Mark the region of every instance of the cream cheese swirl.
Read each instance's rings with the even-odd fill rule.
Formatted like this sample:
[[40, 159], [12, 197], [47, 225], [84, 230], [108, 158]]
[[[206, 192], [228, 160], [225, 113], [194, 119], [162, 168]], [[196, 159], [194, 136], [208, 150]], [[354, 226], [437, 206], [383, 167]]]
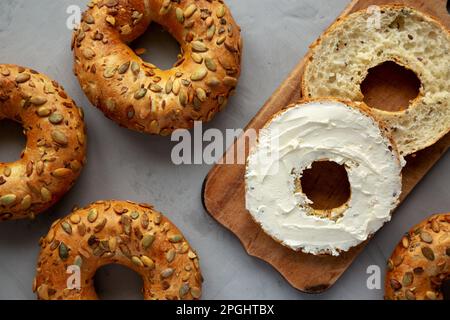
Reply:
[[[356, 108], [337, 101], [326, 100], [310, 102], [294, 106], [274, 117], [260, 134], [257, 146], [252, 151], [247, 162], [246, 181], [246, 208], [267, 234], [291, 249], [316, 255], [321, 254], [338, 255], [363, 242], [391, 219], [391, 212], [398, 204], [402, 186], [401, 173], [403, 161], [399, 157], [395, 147], [372, 117]], [[311, 167], [315, 161], [334, 161], [346, 168], [350, 185], [351, 195], [344, 207], [333, 209], [339, 218], [335, 220], [316, 216], [312, 214], [311, 200], [296, 187], [296, 181], [301, 178], [303, 171]]]

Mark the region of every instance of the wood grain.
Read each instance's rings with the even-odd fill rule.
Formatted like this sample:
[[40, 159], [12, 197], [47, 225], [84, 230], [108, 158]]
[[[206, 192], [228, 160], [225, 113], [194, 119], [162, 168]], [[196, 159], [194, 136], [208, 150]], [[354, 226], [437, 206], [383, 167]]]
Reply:
[[[208, 175], [205, 181], [203, 193], [204, 205], [209, 214], [238, 237], [249, 255], [260, 258], [270, 264], [281, 273], [292, 286], [304, 292], [313, 293], [320, 293], [332, 286], [350, 265], [367, 243], [361, 245], [338, 257], [324, 256], [320, 257], [296, 252], [284, 247], [265, 234], [259, 226], [251, 218], [245, 207], [245, 183], [244, 179], [245, 165], [229, 165], [221, 164], [214, 167]], [[299, 87], [304, 68], [305, 57], [297, 66], [248, 125], [247, 129], [260, 129], [273, 115], [284, 107], [301, 99]], [[408, 158], [408, 163], [403, 172], [403, 200], [450, 147], [450, 133], [436, 144]], [[436, 17], [450, 29], [450, 17], [446, 9], [446, 0], [403, 0], [394, 2], [405, 4], [423, 11]], [[393, 3], [388, 0], [353, 0], [343, 13], [341, 17], [358, 10], [364, 9], [372, 5], [380, 5]], [[235, 148], [239, 140], [231, 148]]]

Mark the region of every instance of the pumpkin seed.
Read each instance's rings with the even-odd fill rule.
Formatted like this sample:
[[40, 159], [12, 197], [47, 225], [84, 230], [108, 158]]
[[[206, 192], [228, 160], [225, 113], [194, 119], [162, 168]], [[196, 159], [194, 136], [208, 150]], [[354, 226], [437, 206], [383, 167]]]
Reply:
[[81, 268], [83, 263], [83, 260], [81, 256], [79, 255], [77, 255], [74, 260], [74, 265], [75, 265]]
[[216, 12], [216, 14], [219, 19], [224, 17], [226, 12], [225, 6], [224, 5], [220, 5]]
[[67, 246], [62, 242], [61, 242], [59, 246], [59, 257], [64, 261], [68, 259], [69, 255], [69, 250]]
[[98, 213], [97, 209], [94, 208], [90, 210], [88, 214], [88, 220], [90, 223], [94, 223], [97, 219], [98, 217]]
[[153, 260], [146, 256], [142, 256], [141, 259], [144, 265], [149, 268], [152, 269], [154, 269], [155, 265]]
[[72, 214], [74, 215], [71, 215], [69, 219], [73, 224], [77, 224], [81, 222], [81, 218], [80, 215], [76, 214]]
[[57, 169], [52, 172], [52, 176], [59, 178], [65, 178], [71, 175], [72, 174], [72, 170], [65, 168], [61, 168]]
[[402, 284], [398, 281], [394, 279], [391, 279], [390, 281], [390, 285], [393, 290], [397, 291], [401, 289], [402, 288]]
[[59, 124], [64, 120], [64, 116], [62, 114], [58, 113], [53, 113], [48, 119], [49, 122], [50, 120], [50, 123], [55, 125]]
[[127, 62], [121, 65], [118, 69], [118, 73], [121, 74], [125, 74], [128, 70], [130, 66], [130, 61]]
[[16, 202], [17, 196], [14, 194], [8, 194], [1, 197], [0, 198], [0, 204], [4, 206], [8, 206], [12, 205]]
[[155, 235], [149, 233], [145, 235], [144, 236], [142, 240], [142, 245], [145, 250], [146, 250], [151, 247], [153, 243], [155, 240]]
[[438, 233], [440, 232], [440, 226], [437, 220], [438, 219], [434, 219], [431, 224], [431, 229], [432, 227], [433, 232]]
[[93, 50], [89, 48], [84, 48], [86, 49], [83, 49], [82, 53], [85, 58], [89, 60], [93, 59], [95, 56], [96, 55], [94, 51]]
[[216, 87], [220, 85], [221, 83], [219, 79], [215, 77], [211, 77], [206, 83], [209, 87]]
[[47, 103], [48, 100], [44, 97], [38, 97], [38, 96], [30, 98], [29, 102], [36, 106], [40, 106], [46, 103]]
[[183, 283], [180, 288], [179, 291], [179, 296], [182, 298], [189, 292], [190, 288], [189, 284], [187, 283]]
[[136, 100], [140, 100], [140, 99], [144, 98], [147, 93], [147, 89], [146, 88], [142, 88], [140, 89], [135, 93], [134, 97]]
[[205, 59], [205, 64], [208, 69], [209, 70], [213, 72], [217, 71], [217, 65], [212, 58], [208, 57], [206, 58]]
[[63, 146], [67, 146], [68, 142], [67, 136], [61, 131], [57, 130], [54, 130], [51, 135], [53, 140], [59, 145], [65, 147]]
[[185, 19], [183, 11], [181, 8], [177, 8], [175, 12], [177, 21], [182, 24], [182, 22], [183, 24]]
[[10, 75], [10, 71], [7, 69], [5, 68], [1, 70], [0, 73], [4, 76], [6, 77]]
[[52, 110], [50, 108], [46, 107], [41, 107], [37, 109], [36, 113], [41, 117], [45, 117], [49, 116], [52, 112]]
[[205, 90], [199, 87], [199, 88], [196, 89], [196, 94], [198, 98], [201, 102], [205, 102], [207, 98], [207, 95]]
[[131, 64], [131, 69], [133, 73], [133, 74], [138, 75], [140, 71], [140, 65], [136, 62], [134, 60]]
[[117, 247], [117, 238], [115, 237], [111, 237], [108, 241], [108, 246], [111, 252], [115, 252]]
[[206, 39], [208, 40], [212, 40], [216, 32], [216, 28], [215, 24], [212, 24], [208, 29], [206, 35]]
[[132, 216], [130, 217], [134, 220], [137, 220], [138, 219], [140, 215], [139, 216], [139, 212], [135, 211], [133, 211], [130, 216]]
[[178, 95], [180, 91], [181, 88], [181, 84], [179, 80], [177, 78], [173, 83], [172, 92], [176, 95]]
[[156, 84], [152, 84], [151, 86], [150, 84], [150, 90], [156, 93], [158, 93], [164, 90], [163, 89], [161, 86], [160, 86]]
[[48, 202], [52, 200], [52, 194], [46, 187], [42, 187], [41, 190], [41, 195], [42, 199], [46, 202]]
[[101, 232], [104, 228], [106, 226], [107, 220], [105, 217], [103, 220], [94, 227], [94, 232], [97, 233]]
[[425, 258], [426, 258], [431, 261], [434, 261], [435, 257], [434, 252], [431, 248], [426, 246], [427, 247], [422, 247], [421, 251]]
[[175, 243], [181, 242], [183, 239], [182, 235], [178, 234], [175, 234], [171, 236], [170, 235], [169, 240], [170, 242]]
[[233, 77], [228, 77], [228, 76], [224, 78], [223, 83], [228, 86], [233, 87], [235, 87], [237, 84], [237, 79]]
[[192, 4], [188, 6], [184, 12], [184, 17], [187, 19], [191, 17], [197, 10], [197, 6], [194, 4]]
[[201, 289], [196, 287], [191, 288], [191, 292], [190, 290], [192, 296], [194, 297], [192, 298], [199, 299], [201, 296]]
[[131, 260], [133, 263], [135, 265], [142, 268], [143, 266], [144, 268], [144, 265], [140, 258], [136, 256], [133, 256], [131, 259]]
[[62, 229], [68, 234], [71, 235], [72, 233], [72, 228], [70, 224], [66, 222], [63, 222], [61, 225]]
[[117, 70], [118, 69], [114, 66], [108, 66], [110, 67], [106, 67], [103, 74], [104, 78], [108, 78], [106, 79], [112, 78], [115, 74]]
[[427, 299], [432, 300], [436, 300], [437, 298], [436, 293], [432, 291], [427, 291], [425, 295]]
[[166, 268], [168, 269], [164, 269], [161, 273], [161, 277], [164, 279], [168, 278], [172, 276], [174, 272], [174, 269], [170, 268]]
[[407, 237], [403, 237], [402, 240], [402, 244], [405, 249], [409, 247], [409, 239]]
[[407, 300], [416, 300], [416, 296], [415, 296], [414, 292], [413, 292], [410, 290], [406, 290], [405, 292], [405, 296]]
[[216, 42], [217, 45], [220, 45], [224, 43], [226, 39], [226, 35], [222, 35]]
[[114, 100], [111, 99], [113, 98], [108, 98], [106, 101], [106, 105], [108, 110], [112, 112], [113, 111], [115, 110], [116, 105]]
[[408, 287], [406, 286], [410, 286], [413, 283], [414, 277], [412, 272], [406, 272], [403, 277], [402, 282], [403, 286]]
[[426, 232], [427, 231], [423, 231], [420, 233], [420, 237], [423, 242], [428, 243], [432, 243], [433, 239], [430, 233]]
[[30, 195], [26, 195], [22, 200], [21, 205], [20, 205], [22, 210], [27, 210], [31, 207], [32, 201], [32, 199]]
[[191, 44], [192, 48], [194, 52], [207, 52], [209, 50], [205, 44], [203, 42], [199, 41], [193, 41]]
[[30, 74], [26, 73], [22, 73], [18, 75], [17, 76], [15, 80], [17, 84], [18, 82], [19, 84], [27, 82], [31, 78]]
[[203, 61], [203, 57], [199, 54], [194, 52], [191, 56], [194, 61], [195, 62], [199, 64], [201, 64]]
[[176, 253], [175, 250], [172, 249], [170, 250], [166, 253], [166, 258], [167, 262], [172, 263], [175, 258]]
[[183, 106], [183, 107], [187, 105], [187, 102], [188, 98], [186, 93], [185, 90], [181, 90], [179, 96], [179, 101], [181, 106]]
[[207, 69], [202, 68], [200, 69], [199, 69], [192, 74], [190, 78], [193, 81], [200, 81], [204, 79], [207, 75], [208, 73]]

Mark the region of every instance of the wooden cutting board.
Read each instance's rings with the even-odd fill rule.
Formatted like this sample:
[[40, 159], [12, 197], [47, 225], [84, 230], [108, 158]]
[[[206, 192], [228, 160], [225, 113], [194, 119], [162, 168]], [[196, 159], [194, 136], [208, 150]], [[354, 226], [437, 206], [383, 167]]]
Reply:
[[[320, 293], [331, 287], [350, 265], [367, 243], [365, 243], [338, 257], [321, 257], [295, 252], [277, 243], [264, 233], [260, 227], [251, 218], [245, 207], [245, 183], [244, 179], [245, 165], [216, 165], [210, 172], [205, 180], [203, 191], [203, 199], [205, 208], [212, 217], [238, 237], [248, 254], [266, 261], [281, 273], [292, 286], [304, 292], [311, 293]], [[304, 69], [305, 57], [297, 66], [248, 125], [247, 129], [260, 129], [273, 115], [284, 107], [301, 99], [300, 88], [300, 82]], [[406, 166], [403, 173], [403, 200], [450, 147], [450, 133], [435, 145], [412, 156], [408, 157]], [[394, 2], [411, 6], [434, 16], [450, 29], [450, 17], [446, 8], [447, 0], [404, 0]], [[353, 0], [340, 17], [359, 10], [365, 9], [372, 5], [380, 5], [394, 3], [388, 0]], [[237, 142], [230, 148], [235, 148]]]

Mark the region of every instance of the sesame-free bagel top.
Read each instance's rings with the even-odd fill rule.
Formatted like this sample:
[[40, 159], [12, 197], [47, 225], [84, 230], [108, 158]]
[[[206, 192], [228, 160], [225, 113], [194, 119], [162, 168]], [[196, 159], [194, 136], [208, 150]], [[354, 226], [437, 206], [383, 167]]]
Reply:
[[26, 146], [21, 155], [21, 159], [12, 163], [0, 163], [0, 221], [27, 218], [31, 218], [49, 208], [67, 192], [76, 180], [85, 161], [85, 131], [82, 112], [59, 84], [45, 76], [33, 70], [13, 65], [0, 65], [0, 119], [9, 119], [20, 123], [23, 127], [27, 139]]
[[[149, 300], [200, 299], [202, 280], [198, 256], [175, 225], [149, 205], [122, 201], [99, 201], [83, 209], [77, 210], [68, 216], [55, 222], [47, 236], [40, 240], [41, 248], [33, 289], [37, 294], [39, 299], [48, 300], [92, 300], [98, 298], [94, 286], [94, 275], [100, 267], [110, 264], [119, 264], [129, 268], [142, 276], [144, 285], [143, 292], [144, 298]], [[70, 290], [67, 285], [70, 275], [66, 273], [70, 266], [78, 266], [81, 277], [80, 287]]]
[[[223, 108], [236, 86], [240, 74], [241, 52], [242, 48], [240, 30], [227, 7], [222, 0], [182, 0], [178, 1], [162, 0], [93, 0], [84, 14], [80, 28], [74, 32], [73, 45], [75, 60], [75, 72], [83, 89], [92, 103], [104, 112], [106, 116], [123, 126], [133, 130], [154, 134], [167, 135], [179, 128], [192, 128], [194, 121], [208, 121]], [[141, 36], [153, 21], [161, 25], [181, 44], [182, 57], [171, 70], [163, 71], [139, 58], [127, 44]]]

